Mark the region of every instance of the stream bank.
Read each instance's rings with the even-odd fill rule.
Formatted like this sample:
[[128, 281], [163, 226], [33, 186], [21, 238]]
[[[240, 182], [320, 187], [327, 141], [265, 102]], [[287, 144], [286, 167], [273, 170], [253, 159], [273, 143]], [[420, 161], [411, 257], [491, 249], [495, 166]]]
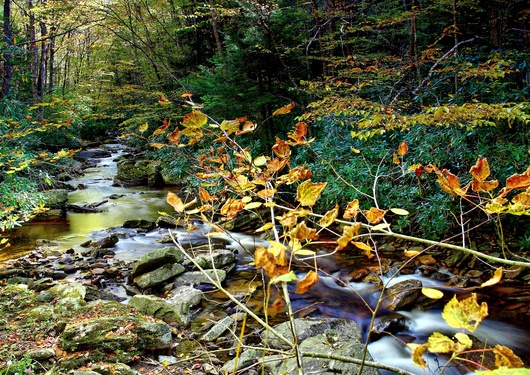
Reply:
[[[195, 275], [196, 270], [176, 255], [161, 254], [159, 267], [145, 266], [143, 274], [133, 273], [136, 262], [149, 254], [175, 252], [163, 249], [174, 244], [167, 235], [170, 226], [177, 239], [198, 254], [209, 254], [210, 247], [200, 247], [209, 241], [204, 234], [210, 230], [199, 221], [193, 223], [196, 229], [191, 232], [177, 223], [168, 223], [167, 215], [160, 218], [159, 212], [172, 212], [165, 200], [167, 190], [155, 188], [114, 186], [119, 148], [97, 162], [84, 176], [73, 181], [86, 187], [69, 193], [69, 204], [82, 205], [105, 201], [100, 207], [106, 211], [88, 213], [68, 212], [63, 220], [64, 227], [56, 234], [51, 229], [54, 225], [43, 224], [38, 246], [29, 249], [29, 255], [5, 263], [5, 284], [27, 285], [29, 307], [48, 298], [46, 311], [54, 314], [36, 318], [30, 310], [21, 309], [19, 328], [41, 319], [45, 322], [42, 335], [31, 339], [31, 330], [22, 341], [11, 335], [17, 331], [6, 318], [2, 332], [13, 332], [4, 341], [23, 349], [25, 343], [52, 348], [55, 354], [38, 362], [47, 369], [72, 358], [77, 370], [95, 370], [99, 362], [123, 362], [143, 375], [155, 371], [169, 373], [219, 373], [222, 366], [236, 355], [235, 339], [227, 328], [242, 326], [240, 311], [234, 303], [204, 280], [191, 279], [184, 283], [176, 281], [183, 273]], [[340, 319], [341, 324], [355, 324], [361, 334], [353, 338], [359, 343], [365, 335], [366, 324], [369, 314], [358, 295], [371, 303], [376, 300], [381, 286], [405, 261], [400, 255], [412, 245], [395, 241], [380, 244], [383, 278], [379, 273], [380, 266], [375, 261], [369, 262], [364, 256], [345, 252], [326, 258], [319, 264], [323, 272], [320, 281], [304, 295], [291, 294], [297, 317], [321, 320]], [[450, 297], [454, 293], [467, 294], [466, 288], [476, 286], [490, 278], [492, 270], [472, 271], [465, 266], [472, 260], [434, 250], [431, 257], [401, 269], [398, 281], [422, 280], [404, 289], [415, 291], [401, 296], [395, 304], [396, 315], [387, 314], [379, 321], [378, 329], [424, 341], [440, 321], [438, 306], [434, 306], [433, 315], [407, 311], [426, 302], [418, 292], [422, 285], [439, 287], [446, 290]], [[508, 332], [504, 342], [524, 352], [528, 329], [528, 289], [524, 285], [528, 276], [525, 270], [511, 269], [500, 285], [488, 288], [479, 298], [488, 301], [493, 318], [513, 322], [518, 328], [495, 322], [485, 337], [495, 336], [499, 331]], [[263, 313], [263, 280], [260, 273], [250, 266], [251, 259], [248, 255], [262, 239], [235, 232], [218, 242], [220, 253], [231, 260], [215, 268], [226, 267], [224, 286], [254, 312]], [[158, 343], [153, 347], [144, 347], [127, 337], [140, 337], [142, 342], [150, 342], [151, 338], [139, 336], [138, 326], [142, 327], [143, 321], [130, 321], [124, 331], [124, 320], [110, 319], [109, 326], [97, 328], [114, 340], [123, 333], [127, 336], [114, 342], [64, 344], [65, 338], [74, 337], [77, 328], [93, 329], [91, 317], [100, 320], [107, 316], [145, 316], [147, 320], [158, 314], [157, 320], [170, 327], [171, 345]], [[79, 311], [56, 303], [66, 297], [46, 291], [59, 285], [64, 285], [66, 280], [76, 286]], [[309, 331], [317, 340], [331, 342], [326, 348], [333, 351], [343, 348], [347, 338], [339, 332], [323, 325], [324, 332]], [[248, 319], [245, 340], [246, 344], [260, 347], [263, 343], [259, 328]], [[402, 345], [393, 358], [385, 358], [393, 346], [386, 342], [383, 358], [391, 362], [411, 357]], [[248, 366], [256, 365], [261, 352], [245, 352], [243, 363]], [[286, 319], [281, 304], [272, 304], [279, 309], [270, 321], [275, 324]], [[136, 278], [159, 269], [157, 283]], [[214, 327], [223, 331], [210, 341], [202, 338]], [[134, 308], [125, 304], [137, 296]], [[97, 349], [93, 358], [85, 346]], [[255, 374], [256, 368], [252, 367], [242, 373]], [[175, 300], [176, 295], [179, 301], [168, 307], [165, 302]], [[181, 287], [192, 285], [185, 296]], [[327, 253], [329, 249], [319, 248], [318, 253]], [[427, 315], [431, 325], [422, 323]], [[9, 288], [5, 297], [8, 301], [11, 292]], [[186, 299], [189, 304], [187, 309], [182, 302]], [[127, 345], [140, 351], [129, 351]], [[56, 325], [59, 320], [67, 325]], [[308, 348], [316, 347], [312, 341]]]

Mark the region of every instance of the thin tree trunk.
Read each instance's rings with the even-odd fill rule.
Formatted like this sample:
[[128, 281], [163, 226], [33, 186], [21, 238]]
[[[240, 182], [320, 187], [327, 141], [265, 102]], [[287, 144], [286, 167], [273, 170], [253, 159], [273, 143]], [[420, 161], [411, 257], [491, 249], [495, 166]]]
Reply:
[[218, 54], [221, 58], [223, 55], [222, 50], [222, 46], [218, 28], [217, 17], [217, 13], [215, 9], [215, 7], [214, 0], [209, 0], [209, 4], [211, 9], [212, 27], [215, 40]]
[[4, 41], [5, 45], [3, 75], [2, 89], [1, 93], [1, 97], [4, 98], [8, 95], [10, 90], [13, 71], [12, 60], [12, 56], [11, 49], [13, 45], [13, 38], [11, 24], [11, 0], [4, 0], [4, 9], [3, 7], [4, 15]]
[[36, 104], [38, 102], [39, 98], [37, 87], [38, 87], [38, 48], [36, 40], [36, 36], [35, 17], [33, 11], [33, 0], [28, 0], [28, 6], [29, 28], [29, 33], [31, 64], [31, 89], [33, 100]]
[[46, 25], [42, 21], [40, 24], [41, 36], [42, 40], [41, 45], [41, 49], [40, 64], [38, 76], [38, 92], [40, 95], [40, 99], [43, 103], [46, 90], [46, 83], [48, 64], [48, 50], [49, 46], [47, 36], [48, 34]]
[[54, 68], [55, 61], [56, 45], [55, 41], [56, 41], [55, 37], [56, 27], [52, 26], [50, 29], [49, 50], [49, 55], [48, 78], [48, 83], [47, 92], [50, 93], [54, 90], [54, 84], [55, 66]]

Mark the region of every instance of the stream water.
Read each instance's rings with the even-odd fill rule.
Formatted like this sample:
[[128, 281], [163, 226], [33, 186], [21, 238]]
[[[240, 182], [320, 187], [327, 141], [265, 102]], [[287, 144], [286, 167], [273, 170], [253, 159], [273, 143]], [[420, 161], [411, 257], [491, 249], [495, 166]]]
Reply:
[[[88, 240], [104, 237], [108, 228], [119, 227], [127, 220], [136, 219], [156, 220], [160, 216], [159, 212], [172, 212], [172, 208], [164, 201], [168, 190], [143, 188], [125, 188], [112, 185], [116, 170], [116, 158], [123, 153], [123, 148], [115, 143], [103, 146], [113, 152], [112, 157], [97, 159], [95, 167], [85, 170], [83, 176], [71, 182], [74, 186], [81, 184], [86, 188], [75, 190], [69, 194], [69, 203], [79, 205], [110, 200], [100, 207], [106, 210], [100, 213], [80, 213], [68, 212], [65, 218], [49, 220], [35, 220], [14, 231], [12, 237], [12, 247], [0, 254], [0, 260], [16, 257], [34, 249], [37, 239], [44, 239], [56, 242], [62, 250], [75, 249]], [[362, 326], [366, 326], [370, 318], [368, 310], [362, 307], [360, 295], [368, 301], [377, 299], [377, 292], [371, 284], [350, 282], [346, 287], [338, 285], [332, 278], [323, 276], [317, 285], [304, 295], [293, 296], [294, 310], [301, 311], [311, 308], [311, 316], [341, 317], [354, 320]], [[528, 326], [523, 324], [516, 327], [506, 322], [486, 319], [476, 335], [490, 344], [497, 342], [527, 354], [530, 350], [530, 338]], [[400, 367], [419, 374], [438, 373], [444, 362], [436, 357], [432, 358], [429, 371], [412, 365], [409, 350], [392, 337], [387, 336], [370, 345], [370, 352], [379, 361]], [[445, 324], [439, 310], [398, 312], [408, 318], [407, 329], [399, 334], [404, 340], [424, 343], [432, 332], [437, 331], [452, 335], [457, 332]], [[133, 260], [158, 247], [165, 246], [155, 241], [163, 235], [156, 230], [145, 234], [131, 233], [131, 237], [121, 238], [114, 250], [118, 259]], [[255, 272], [249, 272], [245, 264], [252, 261], [240, 250], [240, 270], [230, 277], [229, 283], [249, 283]], [[334, 270], [344, 271], [356, 266], [343, 255], [328, 260]], [[257, 238], [243, 234], [232, 234], [252, 250], [253, 242], [261, 242]], [[434, 287], [441, 287], [442, 283], [423, 278], [419, 274], [398, 277], [394, 282], [407, 278], [418, 278]], [[495, 297], [507, 292], [500, 288], [488, 290], [488, 304], [495, 303]], [[516, 292], [527, 297], [519, 300], [526, 304], [530, 301], [527, 287], [521, 286]], [[494, 317], [502, 321], [503, 312], [498, 310]], [[530, 316], [524, 316], [519, 320], [528, 324]], [[187, 232], [176, 232], [177, 236], [187, 237]], [[239, 246], [232, 240], [234, 248]], [[456, 374], [462, 371], [454, 370]]]

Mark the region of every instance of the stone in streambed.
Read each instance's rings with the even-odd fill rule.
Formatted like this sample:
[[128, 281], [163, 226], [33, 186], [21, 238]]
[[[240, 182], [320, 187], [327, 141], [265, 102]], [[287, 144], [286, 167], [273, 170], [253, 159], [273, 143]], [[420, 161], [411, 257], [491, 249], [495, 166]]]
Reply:
[[180, 264], [177, 263], [173, 264], [166, 264], [152, 271], [143, 274], [134, 278], [133, 280], [135, 284], [139, 287], [143, 289], [154, 287], [159, 285], [183, 273], [186, 269]]
[[174, 302], [151, 295], [135, 295], [128, 302], [129, 306], [133, 307], [142, 313], [147, 314], [164, 321], [168, 323], [177, 323], [181, 325], [188, 326], [191, 320], [190, 305], [186, 303]]
[[[187, 272], [183, 274], [176, 279], [174, 283], [175, 286], [188, 285], [198, 285], [205, 284], [214, 285], [214, 282], [217, 282], [217, 281], [221, 283], [226, 279], [226, 271], [219, 269], [208, 269], [203, 272], [199, 271]], [[208, 277], [208, 276], [214, 281], [213, 283]]]
[[128, 220], [123, 223], [123, 228], [128, 228], [143, 229], [147, 231], [149, 231], [156, 228], [156, 223], [152, 221], [141, 219], [135, 219], [131, 220]]
[[407, 310], [413, 308], [417, 299], [421, 294], [422, 285], [421, 281], [414, 279], [410, 279], [398, 283], [385, 290], [384, 297], [384, 303], [383, 307], [387, 310], [391, 311], [402, 310]]
[[234, 254], [231, 250], [217, 250], [210, 253], [205, 254], [201, 254], [195, 257], [195, 260], [200, 267], [204, 269], [220, 268], [229, 264], [236, 262], [236, 258]]
[[132, 280], [140, 275], [153, 270], [169, 263], [180, 263], [184, 261], [185, 257], [184, 253], [178, 248], [174, 246], [168, 246], [163, 248], [152, 251], [146, 254], [139, 259], [134, 266], [130, 276], [131, 276]]

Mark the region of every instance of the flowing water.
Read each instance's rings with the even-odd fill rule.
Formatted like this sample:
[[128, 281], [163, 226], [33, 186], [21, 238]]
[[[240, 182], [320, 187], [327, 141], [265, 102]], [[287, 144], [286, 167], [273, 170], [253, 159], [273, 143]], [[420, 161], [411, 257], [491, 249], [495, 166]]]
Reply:
[[[99, 159], [94, 168], [88, 168], [83, 176], [70, 183], [87, 187], [69, 193], [69, 203], [79, 205], [109, 200], [99, 207], [106, 210], [100, 213], [80, 213], [68, 212], [64, 218], [49, 220], [34, 220], [13, 232], [12, 247], [0, 254], [0, 260], [19, 256], [33, 249], [37, 239], [45, 239], [57, 242], [62, 250], [75, 249], [89, 239], [98, 239], [105, 236], [109, 228], [120, 227], [126, 220], [137, 219], [155, 220], [160, 216], [159, 212], [173, 212], [165, 200], [168, 189], [128, 188], [112, 186], [117, 167], [115, 159], [123, 153], [121, 145], [106, 145], [113, 153], [112, 157]], [[317, 285], [311, 287], [310, 292], [303, 295], [292, 295], [294, 311], [310, 311], [307, 316], [340, 317], [354, 320], [363, 327], [367, 327], [371, 315], [362, 297], [368, 305], [374, 305], [379, 292], [372, 284], [351, 282], [341, 286], [331, 276], [321, 276]], [[527, 316], [520, 319], [519, 328], [504, 322], [486, 319], [476, 334], [480, 339], [489, 343], [498, 342], [522, 353], [529, 353], [530, 339], [528, 325], [529, 320]], [[418, 374], [437, 373], [444, 362], [436, 357], [431, 357], [429, 370], [414, 366], [410, 358], [410, 351], [394, 338], [387, 336], [370, 345], [370, 352], [379, 361], [406, 369]], [[440, 331], [450, 336], [457, 332], [448, 326], [441, 317], [440, 308], [429, 311], [404, 311], [398, 313], [407, 318], [406, 329], [398, 335], [405, 341], [423, 343], [433, 331]], [[247, 251], [264, 242], [256, 237], [244, 234], [233, 233], [224, 239], [240, 254], [238, 270], [227, 283], [235, 284], [241, 281], [248, 284], [256, 274], [248, 264], [252, 261]], [[165, 246], [156, 242], [164, 234], [155, 231], [140, 235], [131, 229], [131, 235], [121, 239], [114, 250], [118, 259], [133, 260], [158, 247]], [[323, 266], [331, 272], [354, 269], [356, 262], [341, 255], [330, 258]], [[418, 275], [408, 275], [392, 279], [393, 284], [403, 279], [420, 278], [425, 286], [444, 288], [442, 284]], [[510, 292], [499, 287], [490, 289], [488, 305], [497, 304], [494, 298]], [[517, 296], [523, 295], [522, 302], [529, 303], [528, 292], [522, 287], [516, 291]], [[188, 242], [191, 233], [176, 230], [175, 236]], [[197, 233], [191, 235], [199, 239], [208, 228], [198, 224]], [[496, 309], [495, 318], [502, 320], [503, 310]], [[461, 373], [461, 370], [452, 370], [444, 373]], [[120, 229], [122, 233], [128, 230]]]

